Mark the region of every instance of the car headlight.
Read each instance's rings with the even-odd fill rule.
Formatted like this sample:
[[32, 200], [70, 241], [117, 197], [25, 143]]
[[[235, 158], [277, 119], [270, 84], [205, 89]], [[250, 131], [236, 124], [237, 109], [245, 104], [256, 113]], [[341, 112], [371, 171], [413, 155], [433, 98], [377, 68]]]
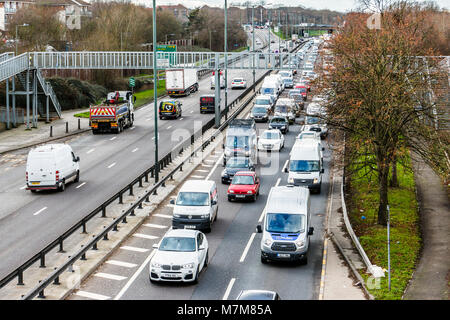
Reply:
[[313, 183], [315, 184], [319, 183], [319, 179], [318, 178], [314, 178]]
[[152, 267], [156, 268], [160, 268], [161, 266], [162, 265], [156, 262], [152, 262], [151, 265]]
[[266, 238], [263, 243], [265, 243], [263, 244], [269, 247], [272, 245], [273, 241], [271, 239], [267, 238]]
[[173, 214], [173, 217], [178, 218], [180, 218], [180, 215], [178, 214]]
[[223, 176], [227, 176], [228, 175], [226, 169], [223, 170], [221, 175]]
[[288, 183], [294, 183], [294, 178], [288, 178]]
[[252, 194], [253, 192], [254, 191], [251, 190], [247, 191], [247, 194]]
[[188, 264], [183, 264], [182, 267], [184, 269], [190, 269], [194, 268], [195, 264], [196, 263], [186, 263]]
[[298, 240], [295, 241], [295, 244], [299, 247], [303, 247], [305, 243], [303, 240], [298, 239]]
[[285, 129], [286, 127], [284, 124], [282, 127], [281, 125], [281, 129]]
[[234, 193], [234, 190], [229, 190], [230, 193]]
[[245, 151], [245, 156], [250, 156], [250, 151]]

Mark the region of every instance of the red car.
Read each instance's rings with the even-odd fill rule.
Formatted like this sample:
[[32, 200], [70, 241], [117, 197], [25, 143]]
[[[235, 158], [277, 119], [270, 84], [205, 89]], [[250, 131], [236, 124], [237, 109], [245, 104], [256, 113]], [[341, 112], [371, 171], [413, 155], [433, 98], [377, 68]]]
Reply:
[[307, 99], [307, 92], [308, 90], [306, 86], [302, 84], [301, 85], [297, 84], [295, 86], [294, 84], [294, 89], [297, 89], [301, 90], [301, 94], [302, 94], [304, 100], [306, 101]]
[[249, 199], [255, 202], [257, 197], [259, 194], [260, 182], [255, 172], [251, 171], [238, 171], [234, 176], [227, 191], [228, 197], [228, 201], [242, 199], [244, 200]]

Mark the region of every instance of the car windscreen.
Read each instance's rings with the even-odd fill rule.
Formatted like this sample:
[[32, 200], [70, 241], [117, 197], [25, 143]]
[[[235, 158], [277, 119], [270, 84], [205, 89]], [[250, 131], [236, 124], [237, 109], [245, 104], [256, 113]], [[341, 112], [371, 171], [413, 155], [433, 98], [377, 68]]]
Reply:
[[289, 107], [285, 105], [278, 105], [277, 107], [276, 105], [275, 112], [285, 113], [289, 112]]
[[291, 78], [283, 78], [283, 82], [286, 83], [292, 83], [293, 82]]
[[260, 98], [255, 100], [255, 105], [270, 105], [270, 100], [268, 99], [264, 99]]
[[161, 102], [160, 106], [160, 110], [166, 112], [170, 112], [175, 111], [175, 108], [173, 103], [169, 102]]
[[209, 194], [205, 192], [180, 192], [177, 198], [176, 205], [183, 206], [208, 206], [209, 204]]
[[236, 78], [232, 80], [234, 81], [232, 82], [241, 82], [245, 81], [241, 78]]
[[266, 131], [266, 133], [265, 131], [261, 137], [263, 139], [279, 139], [280, 137], [279, 138], [279, 133], [277, 132]]
[[264, 107], [255, 107], [252, 109], [252, 113], [266, 113], [267, 111], [268, 110]]
[[231, 184], [236, 185], [253, 185], [254, 183], [253, 177], [249, 175], [235, 175], [231, 183]]
[[307, 91], [307, 89], [305, 88], [298, 88], [296, 89], [300, 91], [300, 93], [306, 93]]
[[262, 94], [273, 94], [274, 92], [274, 88], [270, 88], [266, 87], [267, 88], [262, 88], [261, 91]]
[[291, 160], [289, 166], [289, 171], [296, 172], [315, 172], [319, 171], [319, 161], [313, 160]]
[[272, 118], [271, 123], [282, 123], [282, 124], [286, 123], [286, 120], [283, 118]]
[[200, 105], [206, 106], [209, 105], [215, 105], [215, 101], [214, 97], [201, 97], [200, 100]]
[[317, 124], [319, 123], [319, 119], [316, 117], [309, 117], [306, 119], [306, 123], [309, 124]]
[[227, 161], [226, 166], [228, 168], [245, 168], [249, 167], [249, 159], [247, 158], [240, 158], [235, 157], [231, 158]]
[[226, 147], [231, 148], [245, 148], [249, 146], [249, 137], [247, 136], [227, 136], [226, 143]]
[[159, 249], [161, 251], [168, 251], [189, 252], [195, 252], [196, 250], [195, 242], [195, 238], [189, 237], [165, 237], [161, 242]]
[[297, 233], [304, 232], [304, 228], [305, 216], [300, 214], [271, 213], [267, 213], [266, 223], [267, 227], [266, 230], [269, 232]]
[[283, 77], [291, 77], [291, 74], [288, 72], [280, 72], [279, 74]]

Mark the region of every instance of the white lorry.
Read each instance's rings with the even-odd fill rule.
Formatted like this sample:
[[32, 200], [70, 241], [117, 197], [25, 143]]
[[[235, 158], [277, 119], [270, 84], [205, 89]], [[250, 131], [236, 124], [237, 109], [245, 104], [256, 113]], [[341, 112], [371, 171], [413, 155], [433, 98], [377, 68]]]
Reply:
[[182, 96], [186, 96], [199, 90], [197, 70], [195, 69], [167, 69], [166, 72], [166, 88], [167, 94], [171, 97]]

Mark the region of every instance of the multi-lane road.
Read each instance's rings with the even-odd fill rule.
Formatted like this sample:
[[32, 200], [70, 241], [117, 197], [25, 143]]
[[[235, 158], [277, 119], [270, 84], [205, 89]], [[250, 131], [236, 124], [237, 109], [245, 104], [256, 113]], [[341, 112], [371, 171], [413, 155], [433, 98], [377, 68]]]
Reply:
[[[300, 131], [300, 125], [296, 124], [290, 127], [290, 131], [286, 134], [285, 147], [280, 153], [275, 152], [271, 153], [260, 152], [257, 172], [261, 179], [260, 195], [256, 202], [227, 202], [226, 190], [228, 186], [221, 183], [223, 149], [219, 148], [199, 165], [188, 179], [207, 179], [214, 180], [218, 186], [219, 200], [219, 208], [218, 219], [212, 227], [212, 231], [206, 235], [209, 243], [209, 265], [200, 275], [198, 284], [163, 283], [157, 284], [150, 283], [149, 279], [148, 264], [153, 254], [152, 245], [158, 242], [171, 225], [172, 207], [169, 203], [170, 198], [174, 198], [177, 193], [177, 188], [164, 203], [146, 219], [143, 225], [116, 250], [101, 267], [88, 278], [68, 299], [117, 299], [130, 300], [149, 299], [182, 300], [213, 299], [235, 299], [241, 290], [250, 289], [262, 289], [277, 291], [282, 299], [317, 299], [319, 294], [323, 244], [325, 211], [327, 206], [329, 181], [329, 165], [330, 155], [328, 146], [324, 153], [324, 162], [325, 172], [321, 194], [311, 194], [311, 204], [312, 224], [315, 230], [312, 240], [307, 265], [279, 263], [262, 264], [260, 260], [260, 247], [261, 235], [255, 232], [256, 225], [261, 223], [262, 215], [270, 188], [274, 186], [287, 184], [287, 174], [283, 172], [296, 137]], [[269, 126], [264, 123], [257, 123], [258, 134]]]
[[[81, 172], [80, 183], [69, 184], [65, 192], [41, 192], [33, 194], [25, 189], [25, 167], [27, 150], [18, 151], [3, 158], [0, 167], [0, 178], [2, 182], [0, 186], [0, 233], [2, 237], [0, 244], [0, 279], [25, 262], [111, 196], [117, 192], [154, 163], [154, 134], [153, 103], [136, 110], [134, 127], [118, 135], [114, 134], [93, 135], [89, 132], [73, 138], [68, 141], [74, 150], [75, 154], [81, 158], [80, 167]], [[209, 76], [199, 81], [200, 88], [198, 92], [187, 97], [179, 99], [183, 102], [183, 117], [177, 120], [158, 120], [159, 140], [159, 156], [169, 153], [182, 139], [186, 139], [214, 116], [213, 114], [199, 114], [199, 98], [202, 94], [211, 93]], [[252, 80], [247, 76], [248, 70], [230, 70], [228, 72], [228, 87], [234, 77], [245, 77], [250, 85]], [[243, 91], [239, 90], [228, 90], [228, 103], [235, 98]], [[266, 43], [267, 31], [257, 30], [256, 36]], [[260, 70], [256, 72], [257, 79], [264, 72]], [[7, 159], [16, 159], [14, 166]], [[224, 94], [222, 90], [222, 102]]]

